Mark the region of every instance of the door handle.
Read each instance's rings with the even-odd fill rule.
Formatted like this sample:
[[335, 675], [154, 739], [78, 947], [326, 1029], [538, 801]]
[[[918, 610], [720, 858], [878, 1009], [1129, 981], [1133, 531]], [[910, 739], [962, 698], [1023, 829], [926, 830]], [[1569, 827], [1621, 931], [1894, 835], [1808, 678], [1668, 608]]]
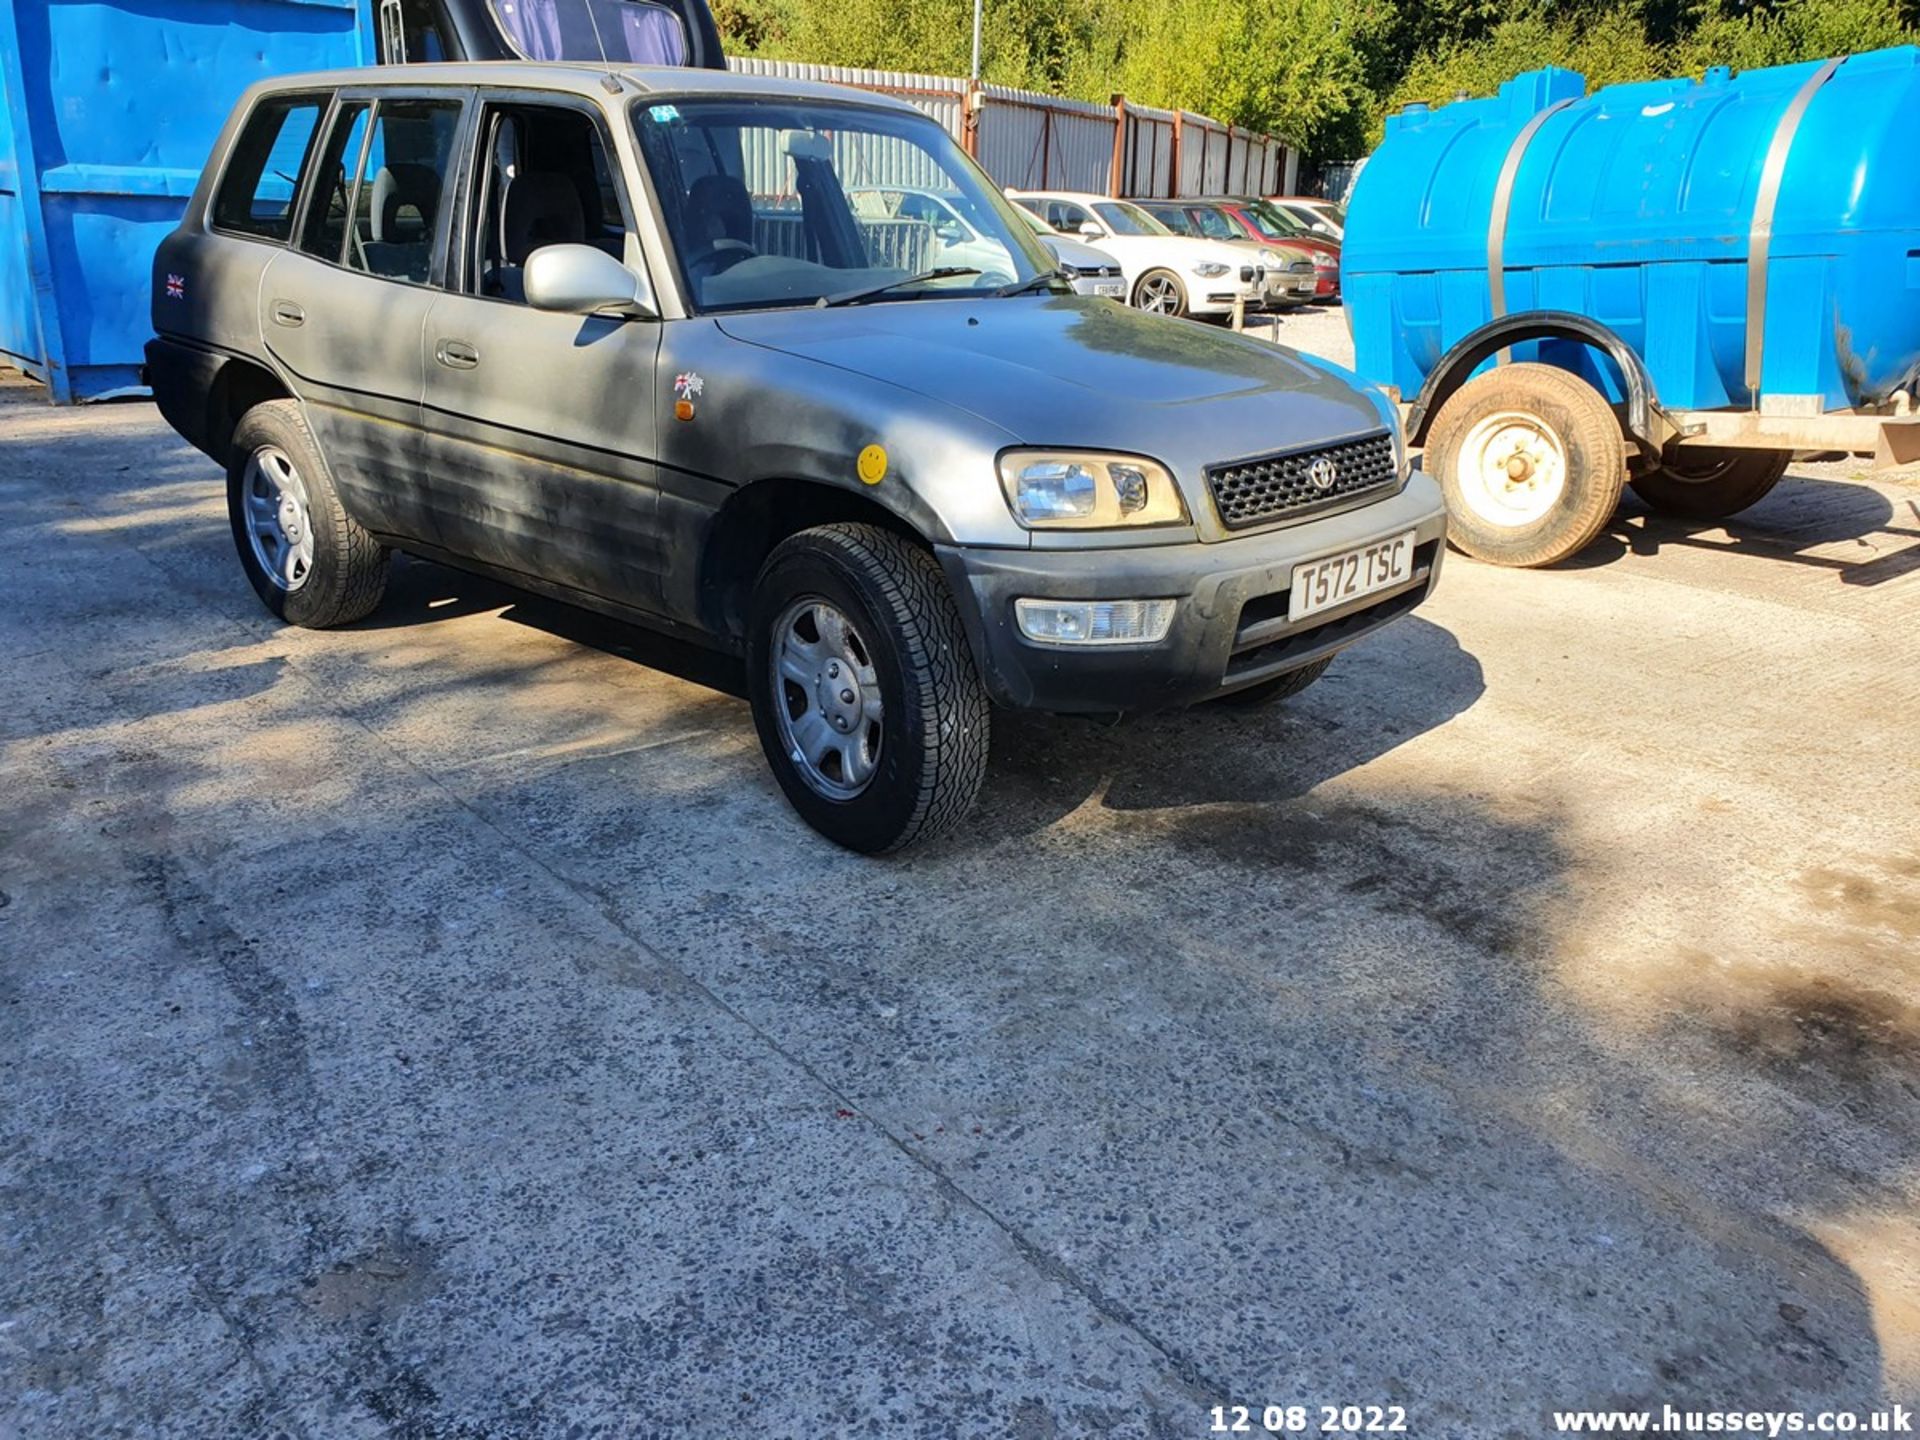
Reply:
[[290, 328], [296, 328], [304, 324], [306, 316], [303, 309], [295, 303], [277, 298], [271, 305], [271, 314], [275, 323]]
[[457, 369], [471, 369], [477, 367], [479, 360], [479, 352], [475, 346], [463, 340], [444, 338], [438, 341], [436, 348], [436, 359], [444, 366]]

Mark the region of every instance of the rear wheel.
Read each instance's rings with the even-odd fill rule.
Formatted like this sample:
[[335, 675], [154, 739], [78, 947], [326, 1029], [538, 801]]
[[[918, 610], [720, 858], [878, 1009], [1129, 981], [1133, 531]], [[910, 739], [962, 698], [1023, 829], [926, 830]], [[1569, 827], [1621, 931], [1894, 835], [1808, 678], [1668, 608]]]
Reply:
[[1178, 317], [1185, 316], [1189, 308], [1186, 290], [1180, 278], [1171, 271], [1163, 269], [1153, 269], [1143, 275], [1134, 290], [1133, 305], [1144, 311]]
[[1539, 363], [1516, 363], [1495, 369], [1466, 382], [1441, 408], [1428, 435], [1426, 465], [1443, 490], [1449, 513], [1449, 540], [1457, 548], [1490, 563], [1519, 567], [1547, 566], [1573, 555], [1597, 536], [1617, 507], [1626, 479], [1626, 442], [1612, 408], [1597, 390], [1569, 372]]
[[244, 414], [235, 429], [228, 476], [228, 506], [231, 529], [242, 567], [262, 603], [279, 618], [307, 628], [325, 628], [352, 623], [372, 612], [382, 600], [388, 572], [388, 552], [346, 512], [297, 402], [282, 399], [257, 405]]
[[756, 726], [775, 777], [795, 809], [815, 830], [847, 848], [867, 853], [885, 852], [933, 838], [962, 820], [984, 779], [989, 745], [989, 707], [947, 580], [931, 556], [894, 532], [863, 524], [837, 524], [804, 531], [778, 545], [762, 570], [749, 606], [748, 679]]
[[1329, 656], [1274, 678], [1218, 696], [1215, 703], [1231, 707], [1250, 706], [1281, 701], [1301, 693], [1327, 672], [1335, 657]]
[[1728, 517], [1757, 503], [1779, 482], [1790, 464], [1791, 451], [1719, 450], [1701, 447], [1682, 447], [1665, 457], [1659, 468], [1631, 480], [1634, 492], [1656, 513], [1688, 519], [1715, 519]]

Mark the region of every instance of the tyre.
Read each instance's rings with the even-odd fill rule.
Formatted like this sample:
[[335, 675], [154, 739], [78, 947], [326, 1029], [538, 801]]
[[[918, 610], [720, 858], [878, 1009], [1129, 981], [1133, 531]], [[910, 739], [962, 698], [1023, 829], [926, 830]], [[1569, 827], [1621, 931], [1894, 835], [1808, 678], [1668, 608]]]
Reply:
[[1133, 305], [1143, 311], [1183, 318], [1188, 312], [1188, 299], [1185, 287], [1179, 277], [1168, 269], [1153, 269], [1144, 274], [1136, 285], [1133, 294]]
[[956, 825], [969, 810], [985, 775], [989, 745], [989, 706], [946, 578], [931, 556], [892, 531], [861, 524], [835, 524], [800, 532], [778, 545], [760, 572], [749, 606], [748, 685], [756, 726], [771, 768], [791, 804], [814, 829], [839, 844], [861, 853], [881, 853], [931, 839]]
[[388, 552], [345, 511], [297, 401], [281, 400], [255, 405], [237, 423], [229, 466], [227, 490], [230, 525], [243, 570], [263, 604], [280, 619], [311, 629], [349, 624], [374, 611], [383, 596], [388, 572]]
[[1626, 439], [1607, 400], [1589, 384], [1563, 369], [1535, 363], [1518, 363], [1497, 368], [1470, 380], [1444, 402], [1428, 435], [1425, 464], [1442, 488], [1448, 509], [1450, 542], [1465, 553], [1503, 566], [1532, 567], [1554, 564], [1580, 550], [1597, 536], [1618, 505], [1627, 477]]
[[1757, 503], [1779, 482], [1790, 464], [1791, 451], [1714, 450], [1709, 448], [1683, 447], [1663, 459], [1662, 466], [1630, 481], [1634, 491], [1655, 513], [1689, 519], [1716, 519], [1728, 517]]
[[1301, 693], [1326, 673], [1334, 658], [1330, 656], [1271, 679], [1217, 696], [1214, 703], [1231, 707], [1247, 707], [1281, 701]]

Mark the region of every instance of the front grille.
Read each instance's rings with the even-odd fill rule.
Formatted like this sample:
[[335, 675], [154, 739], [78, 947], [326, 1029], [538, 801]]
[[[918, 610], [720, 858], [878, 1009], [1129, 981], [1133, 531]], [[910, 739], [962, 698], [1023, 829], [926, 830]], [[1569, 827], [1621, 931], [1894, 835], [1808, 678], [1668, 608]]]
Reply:
[[[1334, 506], [1397, 481], [1392, 440], [1386, 432], [1330, 446], [1310, 448], [1208, 468], [1207, 481], [1223, 524], [1230, 529], [1241, 529]], [[1329, 484], [1317, 484], [1311, 472], [1318, 460], [1330, 460], [1336, 471]]]
[[1311, 260], [1300, 259], [1291, 263], [1288, 268], [1290, 272], [1298, 274], [1313, 274], [1316, 270]]

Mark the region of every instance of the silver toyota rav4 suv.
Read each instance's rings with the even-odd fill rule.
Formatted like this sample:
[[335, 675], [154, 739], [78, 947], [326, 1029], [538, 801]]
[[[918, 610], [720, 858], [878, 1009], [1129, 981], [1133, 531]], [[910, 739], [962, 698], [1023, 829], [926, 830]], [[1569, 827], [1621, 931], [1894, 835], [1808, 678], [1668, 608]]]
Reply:
[[[239, 561], [266, 607], [292, 623], [325, 628], [358, 620], [379, 605], [393, 548], [743, 653], [755, 721], [774, 774], [801, 816], [841, 845], [878, 852], [931, 837], [963, 816], [983, 779], [992, 705], [1106, 715], [1297, 693], [1345, 646], [1419, 604], [1440, 569], [1444, 510], [1434, 485], [1410, 469], [1393, 406], [1344, 371], [1248, 338], [1078, 295], [1007, 201], [938, 123], [903, 103], [823, 86], [706, 71], [493, 63], [315, 74], [255, 86], [238, 103], [179, 227], [157, 252], [147, 377], [170, 424], [223, 466]], [[940, 226], [850, 205], [849, 190], [902, 185], [961, 196], [979, 224], [958, 254]]]

